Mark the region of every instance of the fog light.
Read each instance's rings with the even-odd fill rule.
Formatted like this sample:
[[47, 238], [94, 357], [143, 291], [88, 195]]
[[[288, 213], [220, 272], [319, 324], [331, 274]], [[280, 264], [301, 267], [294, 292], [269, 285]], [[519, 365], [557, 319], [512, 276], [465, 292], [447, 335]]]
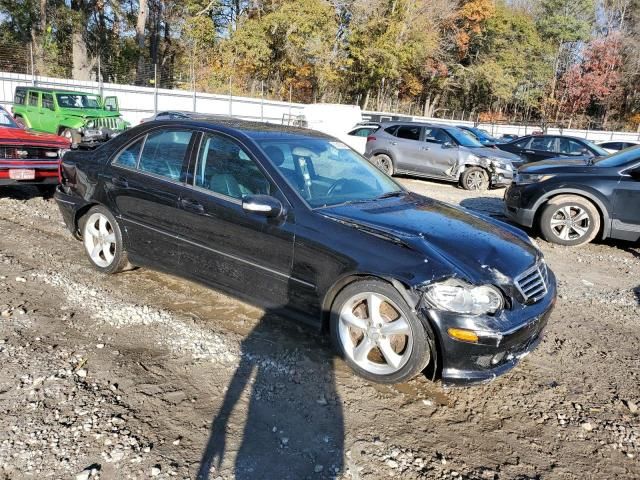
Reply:
[[478, 343], [479, 338], [477, 334], [470, 330], [454, 328], [449, 328], [448, 331], [449, 336], [457, 340], [470, 343]]
[[504, 359], [505, 355], [505, 353], [504, 352], [500, 352], [493, 356], [491, 363], [492, 365], [496, 365]]

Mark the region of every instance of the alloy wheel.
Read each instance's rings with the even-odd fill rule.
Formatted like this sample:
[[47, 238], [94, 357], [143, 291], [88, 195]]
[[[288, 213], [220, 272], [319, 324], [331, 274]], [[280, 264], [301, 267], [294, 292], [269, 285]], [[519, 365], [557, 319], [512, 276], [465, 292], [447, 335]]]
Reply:
[[470, 172], [466, 179], [467, 190], [484, 190], [486, 187], [486, 175], [481, 171], [474, 171]]
[[116, 237], [115, 232], [108, 218], [101, 213], [93, 213], [86, 221], [83, 234], [84, 246], [92, 261], [98, 266], [104, 268], [109, 267], [114, 261], [116, 249]]
[[580, 206], [573, 205], [571, 206], [564, 206], [556, 210], [553, 214], [550, 221], [551, 231], [559, 238], [563, 240], [577, 240], [583, 237], [588, 233], [591, 223], [591, 219], [588, 212]]
[[380, 375], [387, 375], [399, 371], [407, 362], [412, 355], [413, 335], [409, 322], [402, 314], [400, 308], [387, 297], [378, 293], [366, 292], [351, 297], [341, 309], [338, 326], [338, 333], [346, 355], [360, 367], [370, 373]]

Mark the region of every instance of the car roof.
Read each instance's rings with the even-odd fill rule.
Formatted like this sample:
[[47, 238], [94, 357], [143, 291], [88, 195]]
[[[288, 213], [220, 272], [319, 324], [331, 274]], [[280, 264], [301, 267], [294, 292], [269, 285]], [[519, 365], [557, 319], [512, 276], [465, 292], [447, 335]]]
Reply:
[[380, 122], [380, 125], [384, 128], [397, 125], [406, 125], [426, 127], [449, 128], [458, 128], [455, 126], [446, 124], [442, 124], [426, 122], [406, 121], [399, 120], [395, 121]]
[[243, 120], [231, 117], [217, 116], [210, 114], [194, 114], [187, 120], [161, 120], [147, 123], [146, 126], [154, 123], [157, 125], [178, 125], [183, 126], [187, 125], [195, 127], [221, 127], [224, 129], [239, 131], [248, 137], [254, 139], [277, 138], [294, 138], [302, 136], [312, 138], [326, 139], [333, 140], [333, 137], [317, 131], [305, 128], [253, 121]]
[[99, 95], [94, 93], [74, 90], [70, 90], [65, 88], [61, 89], [49, 88], [45, 87], [29, 86], [20, 86], [16, 87], [16, 91], [21, 90], [37, 91], [41, 92], [52, 93], [69, 93], [89, 95]]

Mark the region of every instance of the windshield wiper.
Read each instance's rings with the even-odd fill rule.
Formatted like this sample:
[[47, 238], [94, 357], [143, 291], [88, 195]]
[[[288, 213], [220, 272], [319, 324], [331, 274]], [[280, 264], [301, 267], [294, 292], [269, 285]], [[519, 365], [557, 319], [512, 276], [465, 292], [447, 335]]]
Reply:
[[375, 198], [375, 200], [388, 198], [393, 197], [397, 197], [402, 195], [406, 192], [402, 190], [399, 190], [395, 191], [387, 192]]

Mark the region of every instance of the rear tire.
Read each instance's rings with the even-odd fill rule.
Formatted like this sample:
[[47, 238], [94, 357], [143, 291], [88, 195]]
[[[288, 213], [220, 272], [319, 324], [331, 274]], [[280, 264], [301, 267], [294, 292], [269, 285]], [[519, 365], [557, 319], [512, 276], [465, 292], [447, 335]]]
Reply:
[[483, 168], [477, 167], [471, 167], [464, 170], [461, 176], [460, 183], [463, 189], [468, 190], [483, 191], [488, 189], [490, 185], [490, 181], [488, 173]]
[[86, 253], [93, 267], [104, 274], [112, 274], [120, 272], [131, 267], [124, 246], [121, 230], [115, 218], [107, 208], [100, 206], [94, 206], [80, 220], [80, 230]]
[[392, 384], [406, 382], [424, 370], [431, 361], [436, 359], [436, 353], [432, 351], [433, 335], [421, 319], [417, 317], [396, 289], [388, 283], [375, 279], [369, 279], [352, 283], [343, 289], [334, 300], [331, 310], [330, 328], [332, 341], [337, 351], [349, 366], [361, 377], [377, 383]]
[[385, 154], [378, 154], [373, 156], [371, 160], [372, 164], [385, 173], [390, 176], [393, 176], [395, 173], [395, 169], [393, 161], [391, 157]]
[[561, 195], [550, 200], [540, 215], [539, 228], [544, 238], [549, 242], [567, 246], [577, 246], [591, 242], [598, 234], [601, 224], [600, 214], [595, 205], [585, 198], [574, 195]]

